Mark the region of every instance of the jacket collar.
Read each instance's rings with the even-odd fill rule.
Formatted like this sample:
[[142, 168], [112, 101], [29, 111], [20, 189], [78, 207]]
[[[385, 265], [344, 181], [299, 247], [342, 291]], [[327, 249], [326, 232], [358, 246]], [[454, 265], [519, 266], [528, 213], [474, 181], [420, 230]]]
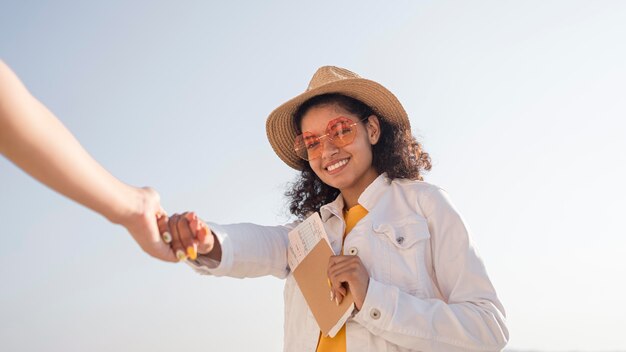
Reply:
[[[359, 197], [358, 202], [361, 205], [370, 213], [380, 198], [385, 192], [390, 185], [391, 182], [388, 178], [386, 173], [383, 173], [376, 178], [363, 192]], [[320, 214], [323, 222], [327, 222], [333, 215], [340, 218], [343, 218], [344, 199], [340, 193], [339, 196], [332, 202], [325, 205], [320, 208]]]

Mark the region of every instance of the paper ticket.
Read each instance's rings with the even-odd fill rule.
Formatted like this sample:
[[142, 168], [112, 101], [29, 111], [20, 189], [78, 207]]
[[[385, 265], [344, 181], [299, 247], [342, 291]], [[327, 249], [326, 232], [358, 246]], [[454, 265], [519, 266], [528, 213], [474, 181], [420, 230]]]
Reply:
[[321, 219], [318, 213], [314, 213], [291, 231], [288, 234], [289, 241], [288, 256], [288, 263], [292, 271], [297, 267], [316, 245], [319, 241], [324, 240], [330, 244]]

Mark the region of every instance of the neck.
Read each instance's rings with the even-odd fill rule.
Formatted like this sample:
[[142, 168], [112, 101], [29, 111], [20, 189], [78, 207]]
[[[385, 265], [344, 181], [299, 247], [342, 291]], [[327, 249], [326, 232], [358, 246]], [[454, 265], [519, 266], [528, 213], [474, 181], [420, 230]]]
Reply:
[[349, 209], [354, 206], [358, 204], [358, 200], [361, 195], [366, 188], [379, 176], [377, 172], [372, 168], [364, 175], [359, 182], [350, 187], [342, 189], [340, 191], [344, 201], [344, 209]]

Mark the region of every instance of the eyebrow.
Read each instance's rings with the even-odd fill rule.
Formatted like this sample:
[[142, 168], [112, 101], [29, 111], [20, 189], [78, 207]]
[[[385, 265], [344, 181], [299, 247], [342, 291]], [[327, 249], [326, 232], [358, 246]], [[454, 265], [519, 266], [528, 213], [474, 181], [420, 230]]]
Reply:
[[[326, 134], [328, 129], [331, 125], [331, 122], [336, 122], [331, 126], [334, 126], [338, 124], [344, 123], [344, 121], [336, 121], [344, 118], [350, 120], [351, 123], [355, 122], [353, 121], [346, 116], [344, 115], [339, 115], [339, 116], [328, 122], [328, 123], [322, 134], [322, 135]], [[314, 136], [319, 136], [319, 135], [310, 131], [304, 130], [300, 127], [301, 134], [304, 136], [305, 133], [308, 133]]]

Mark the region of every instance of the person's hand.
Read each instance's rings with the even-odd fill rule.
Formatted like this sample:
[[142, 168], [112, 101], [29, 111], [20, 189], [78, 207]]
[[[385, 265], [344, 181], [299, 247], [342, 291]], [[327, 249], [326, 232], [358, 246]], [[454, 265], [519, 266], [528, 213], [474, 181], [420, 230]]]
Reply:
[[327, 274], [330, 281], [331, 289], [331, 296], [334, 296], [339, 305], [343, 299], [347, 295], [348, 289], [352, 294], [356, 308], [360, 310], [364, 302], [366, 296], [370, 278], [369, 274], [358, 256], [352, 255], [339, 255], [330, 257]]
[[132, 196], [136, 203], [133, 211], [125, 214], [114, 222], [121, 224], [125, 227], [144, 252], [158, 259], [170, 262], [176, 262], [177, 259], [169, 245], [162, 241], [157, 224], [158, 218], [166, 218], [165, 212], [160, 205], [160, 195], [153, 189], [145, 187], [146, 188], [134, 188], [133, 191], [136, 195]]
[[[194, 260], [196, 259], [198, 254], [210, 254], [219, 242], [218, 242], [208, 226], [201, 220], [197, 216], [194, 212], [187, 212], [180, 214], [174, 214], [168, 218], [166, 217], [160, 218], [158, 222], [159, 230], [162, 235], [165, 242], [169, 242], [172, 250], [180, 262], [188, 258]], [[222, 258], [213, 258], [218, 260]]]

